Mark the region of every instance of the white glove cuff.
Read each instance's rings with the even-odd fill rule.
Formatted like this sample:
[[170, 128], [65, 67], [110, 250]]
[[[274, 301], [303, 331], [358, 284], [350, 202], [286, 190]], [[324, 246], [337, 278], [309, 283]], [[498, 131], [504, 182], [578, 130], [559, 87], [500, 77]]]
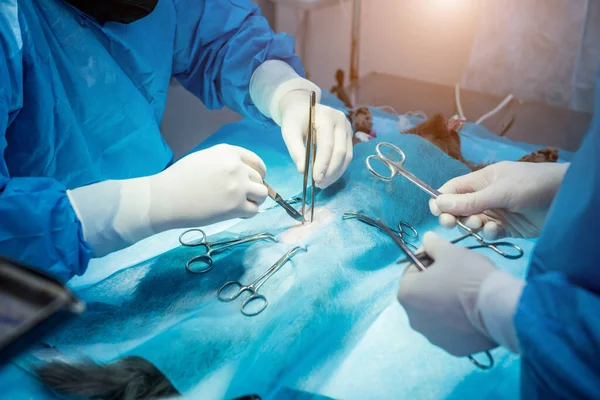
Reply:
[[94, 257], [102, 257], [112, 252], [129, 246], [136, 242], [154, 234], [149, 222], [150, 196], [150, 188], [147, 177], [122, 181], [112, 180], [86, 186], [67, 191], [67, 195], [76, 214], [82, 225], [84, 237], [90, 246]]
[[476, 305], [476, 312], [480, 315], [488, 334], [494, 341], [515, 353], [520, 353], [520, 348], [513, 320], [519, 300], [526, 282], [511, 275], [501, 270], [497, 270], [485, 278], [480, 288]]
[[251, 78], [250, 83], [250, 95], [252, 100], [261, 113], [267, 117], [272, 119], [277, 125], [281, 126], [281, 110], [280, 103], [282, 98], [291, 91], [300, 90], [309, 92], [315, 90], [317, 97], [317, 102], [320, 102], [321, 96], [321, 91], [319, 87], [310, 81], [299, 76], [291, 66], [284, 62], [279, 60], [268, 60], [263, 63], [256, 69]]
[[114, 221], [114, 229], [123, 239], [129, 245], [133, 244], [139, 241], [155, 234], [151, 226], [150, 220], [151, 192], [149, 179], [145, 177], [125, 181], [121, 181], [120, 199], [118, 212]]

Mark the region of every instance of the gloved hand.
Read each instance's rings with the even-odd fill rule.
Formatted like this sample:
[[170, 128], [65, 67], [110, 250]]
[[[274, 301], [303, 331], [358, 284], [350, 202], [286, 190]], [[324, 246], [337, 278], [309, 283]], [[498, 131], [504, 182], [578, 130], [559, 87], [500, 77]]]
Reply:
[[84, 236], [98, 257], [128, 246], [153, 234], [172, 229], [202, 226], [234, 218], [247, 218], [255, 215], [268, 194], [263, 182], [266, 171], [263, 161], [255, 154], [243, 148], [227, 145], [219, 145], [186, 156], [165, 170], [153, 176], [117, 181], [107, 181], [75, 189], [68, 192], [72, 204], [83, 226]]
[[398, 299], [408, 315], [411, 327], [424, 335], [429, 341], [456, 356], [465, 356], [492, 349], [499, 344], [516, 353], [520, 352], [518, 340], [513, 322], [514, 315], [520, 298], [526, 283], [495, 267], [489, 259], [463, 247], [454, 245], [431, 232], [427, 232], [423, 237], [424, 250], [435, 262], [422, 272], [412, 265], [407, 268], [401, 280]]
[[[352, 128], [349, 121], [343, 113], [326, 106], [317, 104], [315, 110], [315, 123], [317, 142], [317, 154], [314, 165], [313, 175], [317, 187], [326, 188], [340, 178], [347, 168], [353, 157]], [[280, 102], [282, 121], [282, 135], [290, 154], [300, 173], [304, 173], [305, 167], [305, 142], [308, 131], [309, 113], [309, 92], [298, 90], [286, 94]]]
[[440, 223], [447, 228], [453, 228], [456, 224], [456, 216], [470, 216], [462, 221], [473, 230], [483, 228], [482, 234], [485, 239], [492, 240], [506, 236], [530, 238], [538, 236], [549, 208], [567, 170], [569, 164], [511, 162], [500, 162], [460, 177], [450, 180], [438, 190], [444, 194], [435, 199], [430, 199], [430, 209], [433, 214], [440, 217]]
[[[313, 83], [301, 77], [285, 62], [277, 60], [269, 60], [262, 64], [253, 74], [250, 85], [250, 95], [257, 108], [266, 116], [270, 118], [282, 128], [282, 135], [291, 157], [300, 173], [304, 173], [305, 167], [305, 142], [308, 128], [310, 91], [314, 91], [317, 96], [317, 103], [320, 101], [321, 90]], [[343, 113], [326, 106], [317, 104], [315, 110], [315, 122], [317, 142], [317, 155], [314, 166], [313, 175], [316, 185], [320, 188], [325, 188], [338, 180], [345, 171], [352, 159], [353, 153], [352, 138], [353, 134], [351, 124]]]
[[495, 272], [496, 268], [486, 257], [459, 246], [455, 246], [429, 231], [423, 238], [424, 248], [428, 255], [434, 259], [434, 263], [422, 272], [412, 265], [407, 268], [401, 280], [398, 296], [398, 300], [408, 315], [411, 327], [425, 336], [431, 343], [440, 347], [455, 356], [465, 356], [494, 348], [498, 345], [492, 340], [476, 310], [476, 305], [480, 287], [486, 278]]

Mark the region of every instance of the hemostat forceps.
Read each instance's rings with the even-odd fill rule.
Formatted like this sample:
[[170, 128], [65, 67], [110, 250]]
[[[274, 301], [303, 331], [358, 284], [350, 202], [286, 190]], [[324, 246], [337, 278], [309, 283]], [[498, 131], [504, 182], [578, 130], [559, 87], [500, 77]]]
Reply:
[[[186, 264], [186, 268], [190, 273], [204, 274], [212, 269], [214, 262], [211, 253], [223, 250], [227, 248], [252, 242], [262, 240], [266, 240], [272, 242], [277, 242], [277, 240], [273, 235], [266, 233], [261, 233], [238, 238], [209, 243], [206, 235], [204, 231], [200, 229], [190, 229], [182, 233], [179, 238], [180, 245], [187, 247], [199, 247], [205, 251], [201, 254], [190, 259]], [[183, 238], [193, 232], [199, 233], [202, 238], [188, 241]], [[199, 268], [194, 268], [194, 265], [199, 265]]]
[[[418, 231], [411, 225], [407, 222], [403, 221], [400, 221], [396, 229], [392, 228], [388, 228], [391, 232], [400, 238], [411, 250], [415, 251], [418, 249], [411, 243], [405, 243], [408, 241], [412, 241], [418, 238]], [[382, 229], [380, 225], [378, 225], [376, 221], [359, 212], [347, 212], [342, 215], [343, 220], [350, 219], [357, 219], [369, 225], [379, 228], [382, 232], [387, 233], [386, 231]]]
[[[241, 308], [241, 312], [247, 316], [254, 316], [259, 314], [266, 309], [268, 302], [265, 296], [257, 293], [260, 287], [299, 251], [308, 251], [305, 247], [298, 246], [289, 251], [255, 281], [248, 285], [244, 285], [239, 281], [230, 281], [225, 283], [219, 290], [217, 295], [219, 299], [224, 302], [230, 302], [236, 299], [246, 291], [250, 292], [250, 296], [243, 301]], [[254, 302], [258, 308], [253, 312], [248, 305]], [[230, 292], [236, 290], [229, 296], [223, 295], [223, 291]]]
[[[385, 181], [390, 181], [397, 175], [401, 175], [434, 198], [437, 198], [441, 193], [434, 189], [419, 178], [404, 168], [406, 157], [402, 150], [393, 144], [385, 142], [381, 142], [376, 147], [377, 155], [371, 155], [367, 157], [366, 162], [367, 167], [372, 174]], [[488, 242], [480, 235], [457, 219], [457, 225], [468, 233], [466, 236], [472, 236], [478, 241], [481, 246], [489, 248], [506, 259], [517, 259], [523, 256], [524, 252], [521, 248], [513, 243], [506, 241]], [[386, 167], [389, 173], [385, 174], [380, 173], [374, 166], [374, 161], [381, 163]], [[384, 156], [383, 152], [384, 148], [390, 149]]]
[[342, 215], [343, 219], [357, 219], [362, 222], [377, 228], [392, 238], [394, 241], [405, 253], [420, 270], [424, 271], [426, 268], [409, 247], [410, 246], [414, 248], [415, 246], [411, 244], [407, 244], [404, 239], [405, 236], [410, 239], [414, 239], [418, 237], [418, 233], [415, 228], [406, 222], [402, 221], [398, 224], [399, 228], [398, 230], [393, 230], [388, 227], [379, 220], [376, 221], [366, 215], [358, 213], [349, 212]]
[[302, 215], [306, 222], [305, 212], [307, 192], [308, 178], [310, 173], [311, 179], [311, 183], [310, 222], [313, 222], [314, 217], [315, 182], [313, 169], [317, 151], [316, 144], [315, 115], [316, 99], [316, 93], [311, 91], [310, 97], [309, 122], [306, 143], [305, 164], [303, 180], [302, 211]]

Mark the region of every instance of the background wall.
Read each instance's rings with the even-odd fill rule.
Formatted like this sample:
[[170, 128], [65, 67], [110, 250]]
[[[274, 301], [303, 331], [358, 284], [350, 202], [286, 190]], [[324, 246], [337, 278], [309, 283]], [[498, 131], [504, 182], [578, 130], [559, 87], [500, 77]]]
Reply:
[[[593, 106], [594, 76], [600, 57], [600, 0], [362, 0], [359, 72], [362, 78], [373, 71], [406, 78], [403, 84], [394, 86], [386, 82], [370, 90], [378, 95], [387, 91], [387, 98], [378, 100], [377, 104], [411, 104], [407, 107], [398, 107], [398, 111], [415, 110], [416, 94], [407, 86], [415, 80], [441, 84], [440, 88], [448, 92], [447, 100], [441, 99], [439, 94], [429, 95], [419, 84], [413, 85], [427, 103], [436, 108], [453, 104], [454, 98], [451, 86], [458, 82], [468, 89], [496, 95], [478, 116], [492, 108], [507, 94], [512, 93], [519, 99], [535, 103], [536, 113], [523, 106], [512, 131], [539, 131], [544, 122], [560, 134], [570, 134], [575, 128], [570, 110], [589, 112]], [[264, 14], [277, 31], [284, 31], [296, 37], [299, 51], [304, 40], [307, 44], [307, 53], [304, 61], [313, 81], [328, 91], [334, 83], [334, 72], [339, 68], [349, 72], [352, 0], [257, 0]], [[239, 116], [229, 110], [210, 112], [196, 99], [176, 85], [171, 88], [162, 126], [163, 134], [177, 156], [184, 154], [225, 123], [237, 120]], [[281, 3], [292, 3], [306, 5], [325, 3], [330, 5], [310, 12], [309, 30], [306, 35], [301, 31], [300, 10]], [[558, 107], [567, 113], [562, 125], [556, 121], [557, 108], [544, 109], [544, 104]], [[528, 135], [526, 140], [547, 145], [557, 142]], [[363, 96], [363, 101], [375, 105], [374, 97]], [[518, 125], [529, 118], [531, 122]], [[589, 120], [587, 114], [581, 120]], [[516, 135], [522, 141], [526, 137]]]
[[[360, 75], [364, 76], [371, 72], [380, 72], [442, 84], [453, 84], [460, 81], [466, 68], [477, 28], [478, 16], [481, 8], [479, 0], [363, 0], [361, 16]], [[341, 68], [348, 72], [350, 59], [351, 1], [345, 0], [335, 5], [311, 11], [308, 37], [301, 34], [300, 25], [301, 13], [294, 8], [284, 5], [277, 5], [275, 14], [276, 30], [296, 35], [299, 48], [304, 38], [308, 40], [306, 64], [314, 81], [328, 90], [334, 82], [335, 69]]]

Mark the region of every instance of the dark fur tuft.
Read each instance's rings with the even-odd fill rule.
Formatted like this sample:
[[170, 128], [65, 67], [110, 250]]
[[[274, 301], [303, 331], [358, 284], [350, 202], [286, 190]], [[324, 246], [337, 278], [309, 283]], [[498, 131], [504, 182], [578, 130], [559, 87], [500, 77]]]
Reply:
[[57, 393], [74, 398], [116, 400], [156, 399], [179, 394], [166, 377], [155, 367], [147, 361], [139, 357], [127, 357], [120, 360], [106, 364], [99, 364], [90, 360], [74, 364], [57, 361], [49, 363], [35, 369], [35, 372], [46, 385]]

